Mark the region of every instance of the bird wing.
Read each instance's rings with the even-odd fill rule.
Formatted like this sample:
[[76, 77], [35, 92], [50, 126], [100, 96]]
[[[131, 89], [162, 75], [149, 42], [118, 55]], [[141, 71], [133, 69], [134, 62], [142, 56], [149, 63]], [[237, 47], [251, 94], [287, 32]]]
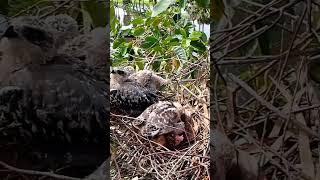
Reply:
[[110, 98], [111, 112], [119, 114], [128, 115], [136, 117], [138, 116], [146, 109], [151, 105], [158, 101], [158, 96], [155, 91], [154, 91], [144, 88], [138, 84], [133, 82], [126, 82], [125, 84], [118, 89], [115, 89], [110, 92]]
[[154, 104], [145, 110], [137, 119], [137, 120], [134, 125], [141, 124], [142, 124], [144, 120], [144, 125], [141, 127], [141, 131], [143, 135], [148, 136], [153, 136], [166, 134], [171, 133], [179, 134], [183, 132], [184, 132], [184, 126], [185, 126], [183, 122], [181, 122], [181, 116], [180, 112], [177, 108], [172, 102], [165, 101], [161, 101], [155, 104]]

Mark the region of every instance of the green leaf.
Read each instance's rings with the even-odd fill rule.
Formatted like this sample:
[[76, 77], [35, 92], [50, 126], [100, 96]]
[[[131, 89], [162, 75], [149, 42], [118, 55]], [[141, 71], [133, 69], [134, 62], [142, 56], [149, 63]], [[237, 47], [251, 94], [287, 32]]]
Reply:
[[203, 32], [198, 31], [194, 31], [189, 35], [189, 39], [193, 41], [197, 41], [197, 40], [201, 39], [202, 35], [203, 37]]
[[181, 28], [179, 28], [179, 32], [185, 39], [187, 36], [187, 31], [186, 33], [185, 29]]
[[160, 69], [161, 61], [162, 60], [158, 59], [154, 62], [153, 61], [152, 68], [154, 71], [158, 71]]
[[187, 0], [179, 0], [179, 6], [182, 10], [185, 9], [187, 2]]
[[151, 16], [154, 17], [167, 10], [172, 3], [176, 2], [176, 0], [161, 0], [153, 7], [152, 14]]
[[85, 1], [81, 2], [82, 4], [82, 8], [89, 13], [94, 27], [99, 27], [106, 26], [109, 20], [109, 9], [107, 5], [107, 2], [98, 0], [93, 0], [89, 1]]
[[181, 46], [177, 46], [173, 48], [174, 53], [176, 54], [180, 61], [185, 62], [188, 60], [186, 53], [186, 52]]
[[151, 24], [155, 29], [160, 23], [162, 21], [161, 18], [155, 17]]
[[144, 42], [143, 42], [141, 47], [143, 48], [147, 48], [145, 49], [150, 48], [151, 48], [155, 46], [158, 42], [159, 41], [156, 37], [152, 36], [150, 36], [146, 38]]
[[198, 6], [202, 8], [208, 8], [210, 3], [210, 0], [196, 0]]
[[124, 42], [126, 42], [124, 38], [120, 38], [116, 39], [113, 43], [113, 48], [115, 49], [119, 47], [121, 43], [122, 44]]
[[116, 25], [118, 21], [118, 20], [115, 15], [115, 11], [114, 6], [112, 1], [109, 3], [111, 3], [110, 8], [110, 27], [111, 31], [115, 31], [116, 29]]
[[138, 66], [139, 71], [140, 70], [144, 69], [144, 61], [141, 59], [135, 59], [134, 63], [137, 68]]
[[144, 23], [144, 19], [139, 17], [135, 18], [137, 19], [132, 20], [131, 24], [134, 26], [140, 25]]
[[188, 48], [190, 45], [191, 40], [189, 39], [183, 39], [181, 44], [183, 44], [181, 45], [185, 48]]
[[191, 40], [190, 45], [200, 52], [202, 53], [206, 51], [207, 49], [205, 45], [201, 42], [197, 41], [192, 41]]
[[134, 37], [135, 36], [139, 36], [143, 35], [143, 34], [145, 31], [146, 30], [142, 27], [137, 27], [139, 28], [135, 28], [133, 32]]

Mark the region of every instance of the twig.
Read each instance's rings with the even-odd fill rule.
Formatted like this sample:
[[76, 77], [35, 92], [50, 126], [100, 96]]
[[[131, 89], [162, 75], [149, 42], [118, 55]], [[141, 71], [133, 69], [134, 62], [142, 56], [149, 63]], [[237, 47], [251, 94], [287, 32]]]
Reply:
[[62, 175], [54, 174], [50, 172], [43, 172], [31, 170], [27, 170], [14, 167], [7, 164], [1, 161], [0, 160], [0, 165], [12, 171], [19, 173], [31, 175], [44, 176], [51, 177], [64, 180], [83, 180], [79, 178], [70, 177]]

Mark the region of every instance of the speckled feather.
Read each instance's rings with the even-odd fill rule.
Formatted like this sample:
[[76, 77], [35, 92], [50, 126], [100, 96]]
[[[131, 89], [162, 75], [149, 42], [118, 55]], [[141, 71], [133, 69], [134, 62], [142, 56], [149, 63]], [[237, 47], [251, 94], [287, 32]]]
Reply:
[[75, 57], [85, 62], [87, 65], [92, 67], [98, 73], [107, 80], [107, 76], [108, 78], [107, 69], [108, 65], [107, 58], [109, 56], [109, 52], [107, 49], [107, 45], [106, 28], [100, 27], [92, 30], [90, 33], [77, 36], [69, 42], [65, 44], [65, 45], [58, 49], [58, 52], [62, 54], [67, 54], [70, 56]]
[[[66, 57], [61, 59], [56, 57], [56, 61], [40, 66], [31, 66], [16, 72], [4, 82], [1, 82], [2, 86], [19, 86], [20, 90], [7, 90], [0, 96], [2, 100], [11, 93], [10, 97], [19, 97], [14, 101], [8, 99], [0, 102], [3, 107], [10, 107], [10, 112], [0, 111], [1, 114], [6, 114], [2, 122], [14, 121], [22, 125], [24, 133], [19, 135], [30, 138], [35, 136], [43, 138], [46, 140], [56, 138], [62, 141], [69, 142], [76, 140], [80, 140], [85, 142], [90, 141], [98, 142], [103, 140], [106, 126], [105, 121], [108, 117], [108, 110], [106, 102], [108, 96], [107, 87], [107, 83], [93, 78], [89, 71], [87, 73], [77, 65], [68, 63], [67, 61], [63, 62]], [[17, 116], [19, 114], [24, 116]]]
[[180, 106], [176, 103], [165, 101], [158, 101], [160, 102], [154, 104], [148, 108], [133, 122], [134, 126], [141, 126], [140, 130], [142, 135], [146, 136], [147, 137], [151, 137], [151, 138], [156, 136], [170, 133], [179, 134], [183, 133], [184, 131], [184, 124], [181, 120], [181, 113], [182, 107]]
[[117, 89], [111, 90], [110, 95], [110, 104], [111, 112], [115, 114], [118, 114], [131, 116], [136, 117], [140, 115], [143, 111], [151, 105], [158, 101], [158, 96], [155, 91], [142, 87], [140, 84], [132, 81], [126, 81], [122, 83], [122, 85]]
[[11, 28], [6, 31], [6, 36], [1, 42], [1, 49], [3, 52], [3, 58], [0, 62], [0, 88], [4, 88], [8, 86], [14, 86], [21, 89], [18, 91], [5, 89], [3, 97], [10, 96], [15, 96], [15, 101], [10, 100], [1, 102], [0, 118], [1, 122], [10, 123], [16, 123], [21, 125], [20, 131], [15, 131], [11, 128], [7, 129], [12, 133], [2, 131], [3, 135], [17, 133], [15, 136], [24, 138], [41, 140], [59, 142], [73, 142], [77, 141], [86, 142], [104, 142], [105, 136], [106, 120], [109, 114], [107, 105], [108, 91], [108, 82], [102, 78], [90, 67], [76, 58], [65, 55], [56, 54], [54, 43], [50, 35], [55, 35], [45, 30], [27, 25], [16, 25], [13, 23]]
[[131, 74], [128, 78], [129, 79], [135, 81], [139, 83], [143, 86], [147, 88], [156, 90], [160, 90], [160, 88], [168, 83], [169, 81], [157, 75], [152, 71], [148, 70], [142, 70]]

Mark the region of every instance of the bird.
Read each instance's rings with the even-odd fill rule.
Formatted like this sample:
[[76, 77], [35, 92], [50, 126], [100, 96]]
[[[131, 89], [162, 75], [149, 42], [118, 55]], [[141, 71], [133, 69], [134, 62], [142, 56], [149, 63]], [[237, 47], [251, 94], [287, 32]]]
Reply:
[[135, 71], [127, 67], [111, 67], [110, 76], [110, 88], [111, 90], [115, 89], [119, 89], [121, 87], [121, 83], [125, 82], [126, 81], [131, 81], [127, 78]]
[[144, 110], [154, 103], [159, 101], [159, 96], [158, 92], [144, 87], [139, 83], [135, 81], [128, 79], [128, 72], [124, 70], [118, 69], [113, 69], [110, 73], [110, 109], [111, 113], [118, 115], [124, 115], [132, 117], [136, 117], [140, 115]]
[[131, 74], [128, 78], [139, 83], [143, 86], [150, 89], [159, 90], [165, 85], [167, 85], [170, 81], [159, 76], [152, 71], [148, 70], [141, 70], [137, 72]]
[[109, 52], [107, 48], [108, 43], [107, 42], [107, 29], [103, 27], [97, 27], [90, 32], [86, 34], [82, 34], [73, 38], [73, 39], [66, 43], [57, 51], [62, 54], [67, 54], [71, 56], [81, 60], [89, 66], [94, 69], [96, 73], [100, 74], [101, 78], [108, 79], [108, 73], [107, 69], [109, 66], [107, 59], [109, 56]]
[[191, 140], [191, 134], [193, 135], [192, 129], [194, 124], [191, 122], [192, 120], [189, 113], [185, 111], [187, 110], [178, 102], [164, 101], [159, 101], [149, 107], [140, 115], [132, 122], [133, 126], [139, 129], [141, 135], [154, 141], [170, 149], [173, 149], [179, 145], [184, 141]]
[[[79, 61], [75, 58], [62, 54], [57, 54], [54, 45], [54, 39], [51, 33], [39, 28], [21, 24], [10, 26], [4, 34], [0, 44], [1, 51], [3, 52], [3, 58], [0, 64], [1, 71], [0, 82], [1, 87], [8, 86], [16, 86], [32, 92], [32, 97], [38, 111], [45, 111], [47, 115], [56, 113], [61, 120], [69, 121], [64, 125], [70, 128], [81, 128], [89, 130], [91, 123], [101, 127], [105, 126], [101, 118], [106, 117], [106, 104], [108, 91], [107, 90], [107, 82], [98, 80], [91, 71], [91, 69]], [[83, 113], [78, 113], [81, 109]], [[98, 113], [101, 117], [97, 116]], [[85, 118], [81, 121], [79, 120]]]
[[70, 16], [66, 14], [60, 14], [56, 15], [51, 15], [45, 18], [43, 21], [47, 29], [49, 29], [55, 33], [56, 38], [56, 42], [55, 44], [56, 48], [58, 48], [62, 46], [67, 42], [76, 37], [80, 35], [79, 28], [76, 20]]
[[[0, 50], [2, 53], [2, 59], [0, 63], [0, 124], [3, 129], [0, 133], [0, 141], [7, 146], [11, 144], [22, 145], [26, 149], [27, 145], [34, 149], [29, 152], [42, 150], [47, 155], [60, 156], [61, 151], [66, 152], [72, 152], [72, 162], [81, 164], [83, 166], [93, 165], [101, 162], [104, 156], [109, 154], [109, 148], [106, 148], [106, 128], [108, 127], [109, 109], [108, 101], [109, 95], [108, 80], [100, 79], [93, 69], [84, 62], [75, 57], [65, 54], [58, 53], [55, 44], [56, 36], [51, 30], [43, 28], [41, 25], [33, 24], [32, 18], [28, 18], [32, 21], [20, 21], [20, 23], [11, 23], [3, 35], [0, 41]], [[53, 158], [51, 163], [51, 168], [57, 167]], [[43, 164], [48, 157], [44, 160], [40, 158], [38, 162]], [[22, 148], [14, 148], [13, 151], [18, 151]], [[77, 162], [76, 159], [82, 159]]]
[[37, 16], [20, 16], [11, 20], [10, 24], [16, 27], [20, 25], [27, 25], [31, 27], [39, 29], [40, 28], [45, 30], [50, 33], [54, 34], [55, 41], [54, 46], [57, 48], [61, 47], [66, 42], [80, 35], [79, 32], [78, 28], [79, 28], [75, 19], [74, 20], [71, 16], [64, 14], [60, 14], [58, 15], [51, 15], [43, 19]]

